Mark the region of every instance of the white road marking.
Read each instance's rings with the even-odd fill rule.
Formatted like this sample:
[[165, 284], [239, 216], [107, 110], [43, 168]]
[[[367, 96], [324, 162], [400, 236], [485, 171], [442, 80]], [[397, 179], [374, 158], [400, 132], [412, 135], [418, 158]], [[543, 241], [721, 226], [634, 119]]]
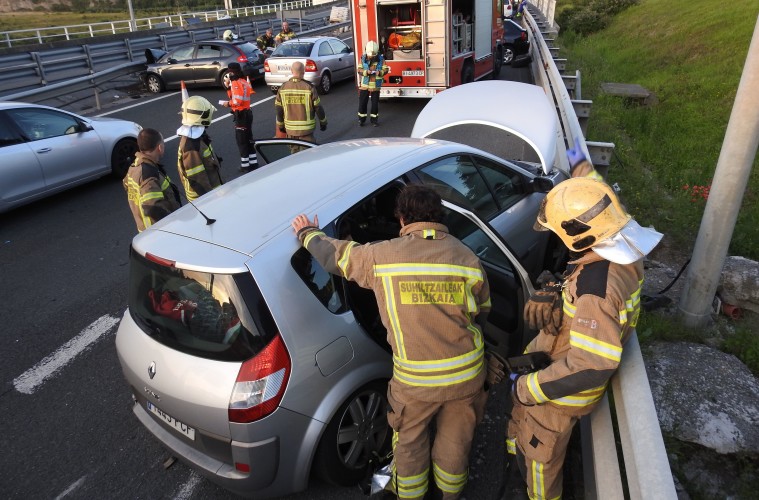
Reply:
[[189, 478], [179, 491], [173, 498], [175, 500], [186, 500], [190, 499], [195, 489], [200, 482], [202, 478], [197, 474], [195, 472], [191, 472]]
[[86, 476], [87, 475], [83, 476], [78, 480], [72, 484], [70, 486], [54, 499], [55, 500], [59, 500], [63, 498], [76, 489], [83, 483], [86, 477]]
[[119, 319], [109, 315], [104, 315], [93, 322], [78, 335], [67, 342], [56, 351], [16, 378], [13, 383], [16, 390], [25, 394], [31, 394], [47, 379], [61, 369], [89, 347], [117, 324]]
[[181, 92], [174, 92], [150, 99], [149, 101], [142, 101], [138, 103], [128, 106], [96, 115], [96, 117], [101, 117], [126, 110], [144, 105], [149, 104], [158, 100], [174, 96]]

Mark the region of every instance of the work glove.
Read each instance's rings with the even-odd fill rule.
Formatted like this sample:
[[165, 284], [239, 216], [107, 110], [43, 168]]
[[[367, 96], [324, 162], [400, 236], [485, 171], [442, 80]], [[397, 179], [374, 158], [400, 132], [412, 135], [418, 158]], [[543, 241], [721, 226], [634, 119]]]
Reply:
[[541, 289], [531, 296], [524, 309], [524, 319], [530, 329], [539, 330], [543, 330], [552, 335], [557, 335], [562, 322], [562, 309], [561, 284], [554, 282], [547, 284]]
[[321, 131], [325, 131], [327, 128], [327, 122], [320, 122], [320, 129]]
[[582, 150], [579, 138], [576, 138], [574, 142], [574, 148], [567, 150], [567, 156], [570, 166], [570, 170], [572, 169], [584, 161], [588, 161], [586, 157]]
[[491, 351], [486, 351], [485, 354], [487, 361], [487, 372], [486, 381], [489, 386], [492, 386], [501, 382], [506, 376], [505, 372], [506, 364], [501, 355]]

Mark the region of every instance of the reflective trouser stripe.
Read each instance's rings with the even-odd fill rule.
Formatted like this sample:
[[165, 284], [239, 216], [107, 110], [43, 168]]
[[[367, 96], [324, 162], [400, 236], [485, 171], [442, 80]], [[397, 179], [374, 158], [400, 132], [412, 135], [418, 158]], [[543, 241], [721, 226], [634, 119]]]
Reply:
[[461, 492], [466, 484], [468, 477], [468, 472], [466, 471], [460, 474], [452, 474], [445, 471], [437, 464], [433, 462], [433, 473], [436, 484], [441, 491], [454, 494]]
[[516, 438], [507, 438], [505, 442], [506, 444], [506, 449], [507, 453], [512, 455], [516, 455]]
[[[406, 498], [410, 499], [423, 497], [426, 493], [428, 489], [428, 485], [429, 467], [420, 474], [412, 476], [398, 476], [396, 468], [395, 461], [392, 462], [392, 475], [391, 479], [393, 488], [399, 498]], [[399, 439], [397, 431], [394, 431], [392, 437], [392, 448], [394, 453]]]

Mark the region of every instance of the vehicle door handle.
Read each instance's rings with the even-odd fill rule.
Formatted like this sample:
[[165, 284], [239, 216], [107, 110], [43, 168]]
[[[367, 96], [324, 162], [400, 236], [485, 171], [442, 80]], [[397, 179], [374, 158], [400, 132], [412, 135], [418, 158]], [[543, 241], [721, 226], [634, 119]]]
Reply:
[[191, 67], [191, 64], [190, 63], [186, 63], [185, 66], [186, 67]]
[[53, 148], [45, 147], [47, 148], [42, 148], [37, 150], [36, 152], [41, 154], [44, 153], [50, 152], [52, 149]]

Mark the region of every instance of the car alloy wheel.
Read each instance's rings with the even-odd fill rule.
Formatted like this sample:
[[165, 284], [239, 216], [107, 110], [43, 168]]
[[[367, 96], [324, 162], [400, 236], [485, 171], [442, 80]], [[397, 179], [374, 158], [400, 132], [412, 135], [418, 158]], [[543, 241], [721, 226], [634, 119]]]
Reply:
[[364, 477], [370, 464], [370, 459], [383, 456], [389, 451], [390, 437], [392, 433], [387, 422], [387, 413], [386, 384], [375, 383], [368, 385], [354, 393], [338, 410], [330, 422], [321, 439], [314, 465], [317, 473], [326, 481], [332, 484], [347, 486], [356, 484]]
[[329, 73], [325, 73], [321, 76], [319, 88], [321, 94], [328, 94], [331, 89], [331, 79]]
[[505, 47], [503, 61], [504, 64], [511, 64], [512, 61], [514, 57], [514, 53], [512, 49], [508, 47]]
[[138, 152], [137, 140], [130, 138], [119, 140], [112, 151], [111, 166], [112, 175], [117, 178], [123, 179], [135, 157], [137, 150]]
[[149, 74], [146, 79], [146, 85], [148, 90], [152, 93], [159, 93], [163, 91], [163, 83], [160, 77], [154, 74]]

